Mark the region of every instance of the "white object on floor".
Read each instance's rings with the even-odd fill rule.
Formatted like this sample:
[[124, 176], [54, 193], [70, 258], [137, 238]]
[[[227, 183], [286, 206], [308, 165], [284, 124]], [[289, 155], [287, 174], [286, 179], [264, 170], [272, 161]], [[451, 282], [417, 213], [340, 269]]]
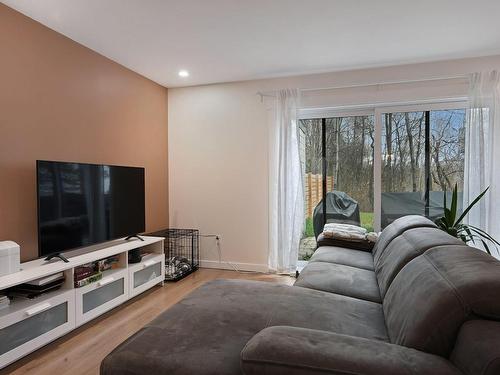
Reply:
[[20, 271], [20, 246], [13, 241], [2, 241], [0, 244], [0, 276], [4, 276]]

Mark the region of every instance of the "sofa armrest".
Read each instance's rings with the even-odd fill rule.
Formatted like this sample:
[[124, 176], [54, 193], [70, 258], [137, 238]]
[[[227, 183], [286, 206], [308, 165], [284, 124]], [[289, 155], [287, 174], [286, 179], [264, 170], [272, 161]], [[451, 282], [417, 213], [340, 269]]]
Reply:
[[491, 375], [500, 374], [500, 322], [480, 319], [482, 320], [470, 320], [463, 324], [459, 331], [455, 346], [449, 360], [465, 374], [472, 375]]
[[379, 341], [316, 330], [284, 326], [277, 326], [267, 328], [261, 331], [248, 341], [241, 353], [241, 366], [245, 375], [289, 375], [322, 374], [363, 375], [418, 374], [451, 375], [462, 374], [448, 360], [437, 356], [401, 346]]

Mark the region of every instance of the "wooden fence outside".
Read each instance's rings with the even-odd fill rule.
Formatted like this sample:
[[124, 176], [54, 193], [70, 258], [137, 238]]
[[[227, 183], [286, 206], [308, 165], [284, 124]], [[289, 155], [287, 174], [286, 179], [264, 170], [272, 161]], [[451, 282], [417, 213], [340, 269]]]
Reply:
[[[322, 174], [315, 174], [309, 173], [304, 175], [305, 208], [306, 216], [308, 218], [312, 217], [313, 211], [317, 204], [321, 201], [323, 192], [322, 185]], [[326, 179], [327, 191], [333, 191], [334, 185], [334, 180], [333, 176], [327, 176]]]

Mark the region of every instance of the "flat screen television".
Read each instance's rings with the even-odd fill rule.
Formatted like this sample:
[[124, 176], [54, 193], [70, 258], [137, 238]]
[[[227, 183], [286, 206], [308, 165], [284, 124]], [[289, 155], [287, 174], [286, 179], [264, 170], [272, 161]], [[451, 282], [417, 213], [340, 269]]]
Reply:
[[50, 161], [37, 161], [38, 239], [39, 256], [51, 256], [67, 251], [145, 232], [145, 168]]

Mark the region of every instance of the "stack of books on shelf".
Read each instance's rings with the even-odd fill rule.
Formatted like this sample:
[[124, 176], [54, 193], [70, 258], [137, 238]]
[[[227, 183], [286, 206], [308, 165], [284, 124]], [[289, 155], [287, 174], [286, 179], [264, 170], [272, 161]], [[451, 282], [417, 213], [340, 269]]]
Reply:
[[78, 288], [82, 287], [99, 280], [102, 278], [102, 272], [99, 272], [94, 261], [75, 268], [74, 271], [74, 288]]
[[104, 271], [118, 267], [119, 256], [114, 256], [108, 258], [85, 264], [74, 269], [74, 287], [79, 288], [85, 286], [102, 279]]
[[0, 310], [9, 306], [10, 304], [10, 300], [6, 295], [0, 294]]
[[10, 298], [15, 299], [32, 299], [38, 297], [43, 294], [59, 289], [63, 284], [65, 280], [64, 272], [60, 272], [55, 274], [18, 285], [7, 290], [7, 294]]

